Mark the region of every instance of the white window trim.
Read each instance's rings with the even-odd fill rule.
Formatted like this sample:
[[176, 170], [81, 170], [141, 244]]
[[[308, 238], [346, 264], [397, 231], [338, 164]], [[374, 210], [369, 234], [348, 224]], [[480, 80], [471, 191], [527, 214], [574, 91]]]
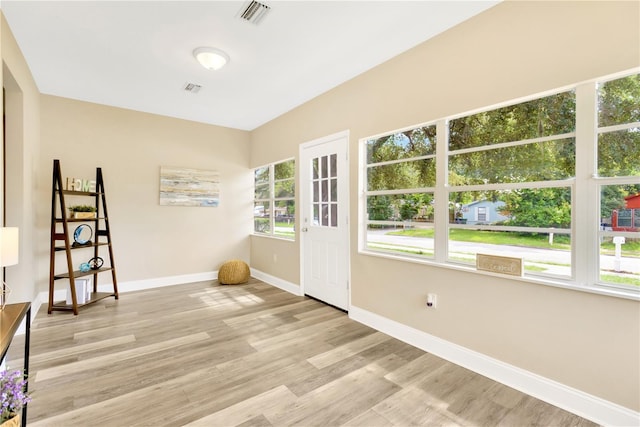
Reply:
[[[602, 185], [638, 183], [638, 177], [598, 178], [597, 173], [597, 150], [598, 134], [627, 129], [640, 126], [640, 122], [597, 128], [597, 83], [615, 79], [640, 72], [639, 68], [592, 80], [477, 110], [360, 139], [359, 174], [359, 210], [358, 250], [360, 254], [471, 272], [478, 274], [503, 277], [492, 273], [476, 270], [473, 266], [457, 264], [448, 260], [448, 228], [473, 228], [474, 226], [449, 223], [449, 204], [437, 201], [448, 200], [451, 192], [483, 190], [508, 187], [519, 188], [570, 187], [572, 192], [572, 225], [570, 230], [553, 230], [557, 233], [570, 233], [572, 245], [572, 273], [569, 279], [535, 276], [509, 277], [510, 280], [520, 281], [640, 301], [640, 289], [599, 282], [600, 268], [600, 249], [598, 243], [599, 236], [613, 233], [600, 231], [600, 189]], [[448, 151], [448, 120], [478, 113], [563, 92], [569, 90], [576, 90], [576, 128], [574, 132], [522, 141]], [[550, 140], [558, 140], [575, 137], [576, 150], [575, 177], [565, 180], [529, 183], [470, 185], [450, 187], [448, 183], [448, 155]], [[432, 192], [435, 201], [434, 240], [434, 258], [427, 258], [380, 251], [367, 248], [367, 196], [413, 193]], [[446, 135], [445, 141], [438, 141], [436, 148], [436, 185], [432, 188], [409, 189], [367, 192], [367, 171], [370, 166], [404, 161], [408, 159], [371, 164], [367, 164], [366, 141], [387, 135], [436, 124], [436, 136]], [[634, 238], [640, 238], [639, 232], [616, 232], [615, 235], [623, 235]]]
[[529, 139], [525, 140], [491, 144], [487, 145], [449, 151], [449, 155], [454, 155], [499, 149], [532, 144], [543, 142], [556, 141], [575, 137], [575, 132], [561, 134], [548, 136]]

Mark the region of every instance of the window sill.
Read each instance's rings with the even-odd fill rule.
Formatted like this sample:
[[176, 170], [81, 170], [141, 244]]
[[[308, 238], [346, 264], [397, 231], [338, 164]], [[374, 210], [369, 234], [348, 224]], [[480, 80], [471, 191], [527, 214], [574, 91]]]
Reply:
[[512, 276], [477, 270], [473, 267], [454, 263], [440, 263], [433, 260], [405, 257], [387, 253], [373, 251], [364, 249], [357, 252], [361, 255], [383, 258], [404, 262], [408, 262], [442, 268], [495, 277], [510, 280], [540, 285], [550, 286], [564, 289], [626, 299], [640, 301], [640, 289], [636, 290], [611, 287], [603, 285], [590, 285], [592, 286], [574, 284], [568, 281], [556, 280], [528, 276], [524, 277]]
[[257, 233], [251, 233], [251, 236], [256, 237], [271, 239], [289, 242], [294, 243], [296, 242], [295, 237], [294, 239], [282, 237], [274, 235]]

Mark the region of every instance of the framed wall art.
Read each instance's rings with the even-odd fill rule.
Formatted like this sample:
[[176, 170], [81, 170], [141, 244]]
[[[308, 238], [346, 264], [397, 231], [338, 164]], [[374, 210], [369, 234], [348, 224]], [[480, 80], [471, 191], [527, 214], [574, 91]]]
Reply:
[[218, 171], [183, 168], [178, 167], [160, 166], [160, 205], [165, 206], [186, 206], [217, 207], [219, 203], [220, 192], [219, 187], [220, 182]]

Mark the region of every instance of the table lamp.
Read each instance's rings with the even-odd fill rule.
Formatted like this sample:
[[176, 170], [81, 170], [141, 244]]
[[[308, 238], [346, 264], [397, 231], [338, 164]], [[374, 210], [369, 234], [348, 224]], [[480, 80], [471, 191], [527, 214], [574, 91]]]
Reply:
[[[19, 256], [19, 233], [17, 227], [2, 227], [0, 230], [0, 267], [5, 267], [18, 264]], [[0, 310], [4, 308], [8, 296], [10, 292], [10, 288], [5, 284], [3, 276], [2, 285], [2, 289], [0, 293]]]

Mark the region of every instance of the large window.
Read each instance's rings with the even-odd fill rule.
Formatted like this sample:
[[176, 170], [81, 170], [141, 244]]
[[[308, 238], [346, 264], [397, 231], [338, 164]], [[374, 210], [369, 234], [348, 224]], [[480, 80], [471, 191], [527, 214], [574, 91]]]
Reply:
[[632, 283], [640, 287], [640, 240], [638, 236], [640, 232], [640, 74], [603, 82], [598, 85], [597, 167], [599, 180], [603, 181], [599, 189], [600, 200], [599, 261], [599, 281], [611, 284], [623, 284]]
[[[447, 163], [449, 187], [448, 261], [475, 264], [477, 253], [504, 256], [516, 256], [523, 259], [525, 271], [532, 274], [571, 277], [571, 199], [572, 185], [565, 180], [575, 177], [575, 93], [570, 91], [502, 108], [449, 120], [448, 125], [449, 134]], [[482, 205], [495, 213], [491, 220], [475, 221], [466, 210], [475, 205]]]
[[295, 232], [295, 161], [293, 159], [254, 169], [254, 232], [260, 234], [270, 235], [294, 240]]
[[573, 89], [478, 113], [445, 118], [432, 123], [363, 140], [363, 223], [361, 248], [365, 251], [432, 262], [475, 266], [477, 253], [522, 258], [525, 276], [536, 276], [576, 286], [605, 286], [640, 291], [640, 121], [640, 76], [636, 74], [599, 83], [593, 82], [582, 84]]

